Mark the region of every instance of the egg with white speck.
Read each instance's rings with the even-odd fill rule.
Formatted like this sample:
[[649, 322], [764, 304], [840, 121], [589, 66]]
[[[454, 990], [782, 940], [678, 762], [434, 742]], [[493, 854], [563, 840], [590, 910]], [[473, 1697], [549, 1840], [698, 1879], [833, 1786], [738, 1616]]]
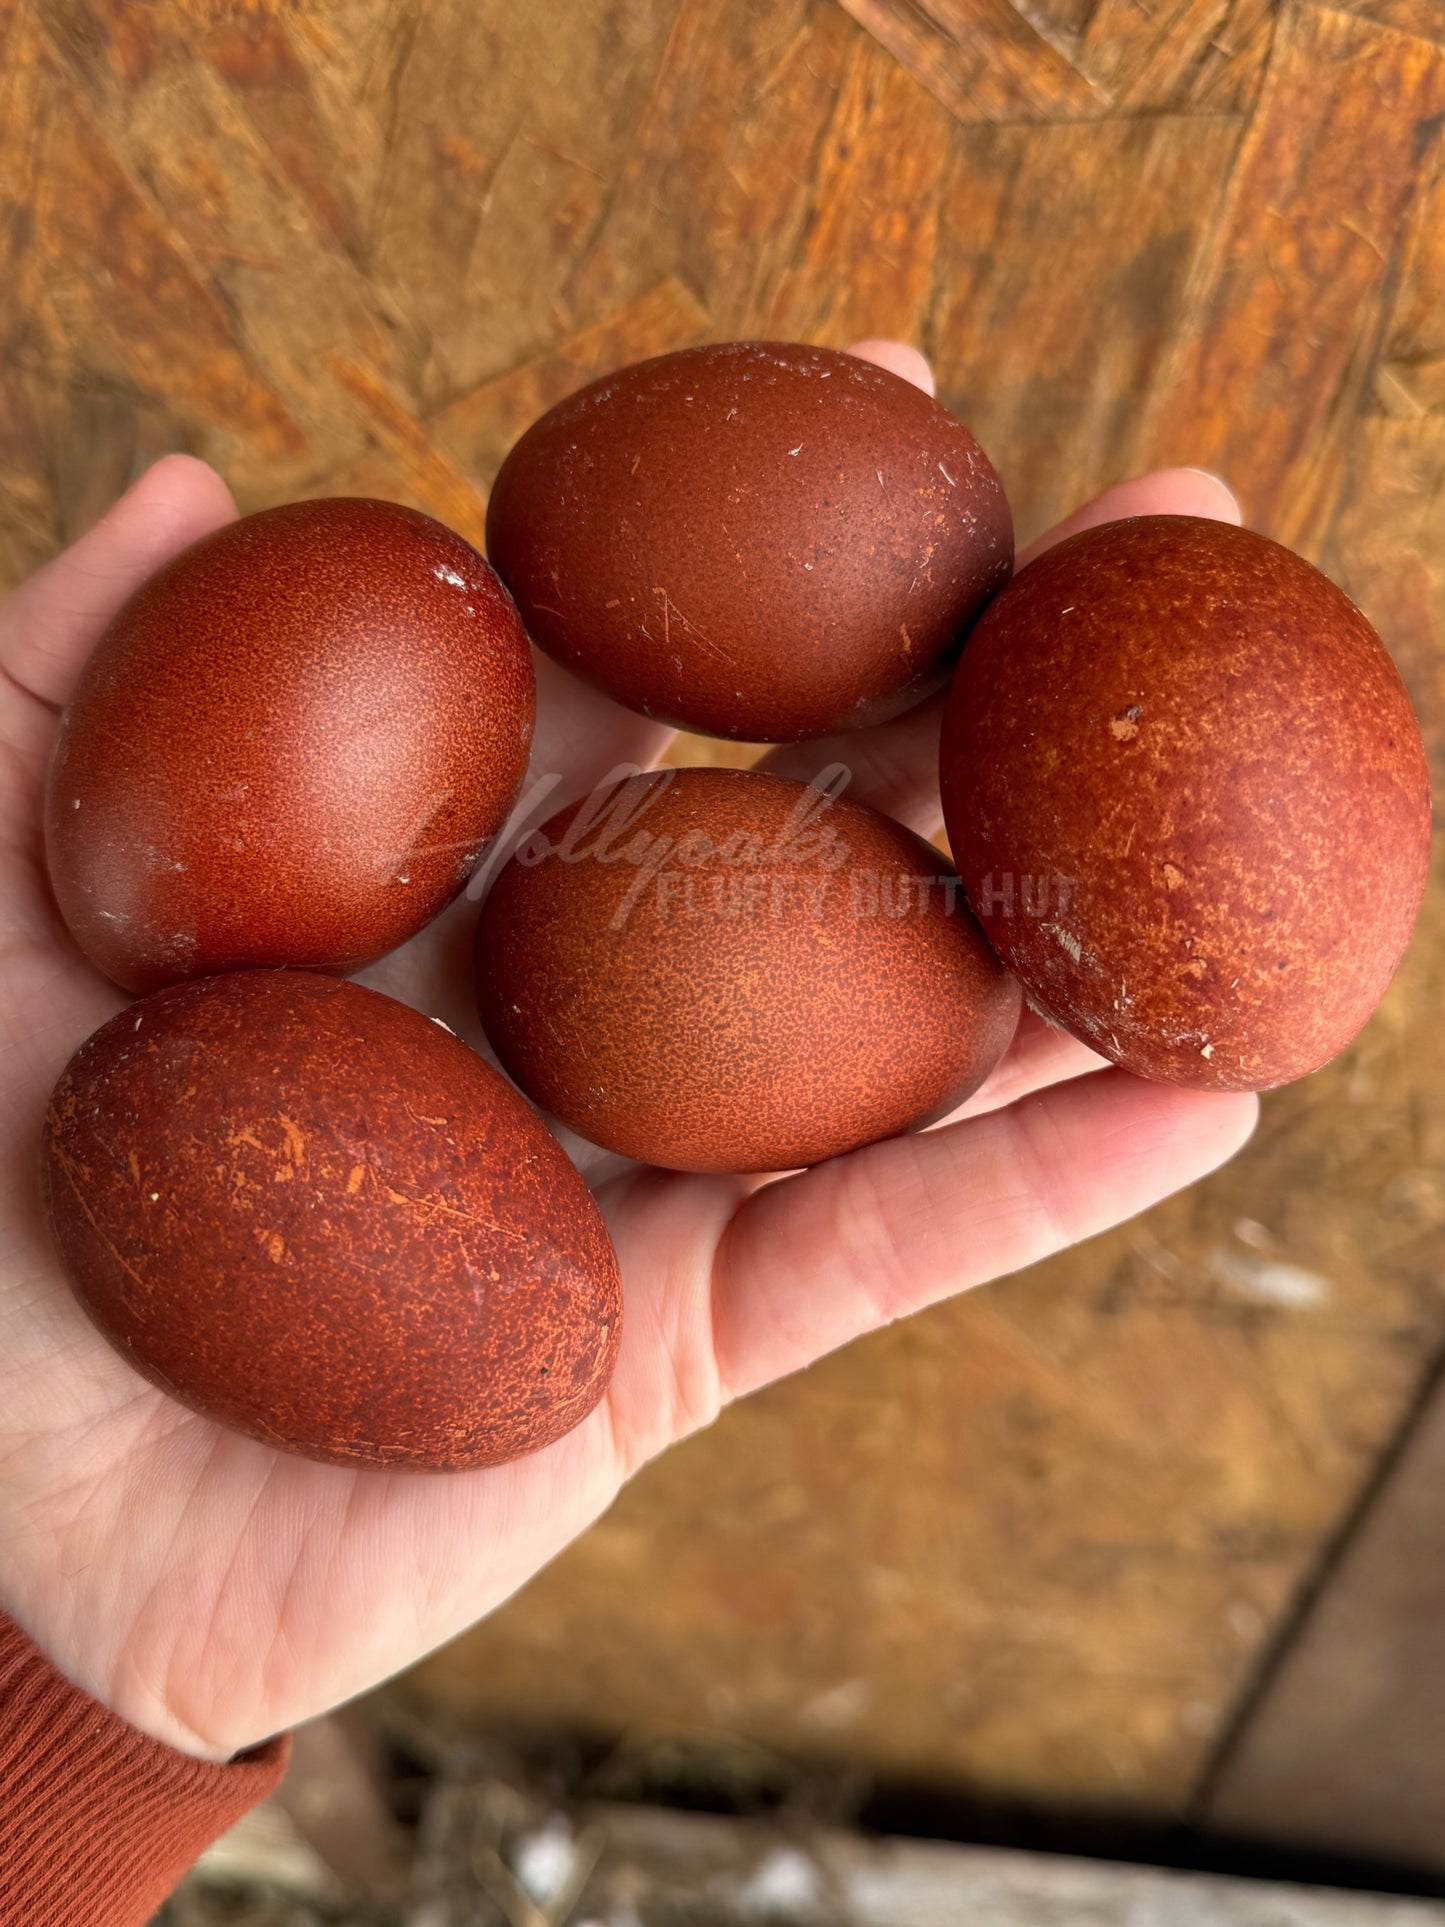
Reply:
[[1201, 518], [1159, 516], [1124, 520], [1072, 536], [1024, 568], [975, 627], [952, 684], [942, 730], [941, 788], [952, 848], [971, 903], [991, 942], [1039, 1010], [1123, 1068], [1150, 1079], [1213, 1091], [1270, 1089], [1323, 1066], [1353, 1039], [1377, 1005], [1401, 960], [1422, 899], [1430, 852], [1431, 806], [1425, 749], [1406, 688], [1378, 636], [1347, 596], [1305, 559], [1253, 531]]
[[986, 600], [1008, 579], [1013, 555], [1012, 519], [998, 476], [969, 430], [914, 384], [845, 352], [790, 343], [738, 342], [689, 349], [633, 365], [568, 397], [526, 431], [502, 465], [488, 505], [487, 549], [539, 647], [622, 703], [687, 729], [745, 741], [788, 741], [874, 724], [908, 708], [941, 682]]
[[255, 965], [350, 970], [406, 941], [457, 893], [510, 808], [528, 762], [536, 695], [527, 639], [511, 599], [483, 557], [438, 521], [396, 504], [350, 498], [294, 503], [235, 520], [175, 557], [129, 599], [97, 643], [59, 727], [46, 802], [46, 847], [51, 885], [67, 925], [90, 961], [122, 987], [140, 994], [184, 978]]
[[62, 1262], [81, 1304], [118, 1351], [152, 1384], [231, 1429], [301, 1456], [341, 1465], [453, 1470], [496, 1464], [544, 1447], [587, 1417], [604, 1393], [617, 1355], [622, 1307], [615, 1255], [598, 1207], [562, 1148], [521, 1095], [443, 1025], [383, 995], [344, 980], [298, 971], [252, 971], [175, 985], [124, 1011], [82, 1044], [57, 1083], [45, 1122], [43, 1172], [45, 1204]]

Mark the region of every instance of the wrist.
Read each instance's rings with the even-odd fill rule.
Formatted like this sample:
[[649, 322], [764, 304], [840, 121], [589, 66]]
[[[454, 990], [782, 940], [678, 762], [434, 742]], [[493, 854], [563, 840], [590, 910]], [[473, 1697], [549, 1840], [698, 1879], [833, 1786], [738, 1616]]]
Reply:
[[101, 1920], [128, 1927], [147, 1921], [200, 1853], [280, 1783], [289, 1757], [289, 1738], [283, 1736], [234, 1764], [212, 1765], [147, 1737], [71, 1682], [13, 1620], [0, 1611], [0, 1921], [23, 1920], [31, 1927], [64, 1927], [77, 1920]]
[[[58, 1679], [140, 1740], [164, 1747], [202, 1766], [227, 1766], [266, 1745], [271, 1735], [226, 1736], [206, 1734], [179, 1716], [150, 1682], [166, 1676], [165, 1662], [142, 1666], [112, 1621], [105, 1631], [114, 1644], [111, 1651], [98, 1650], [94, 1638], [67, 1637], [66, 1629], [37, 1615], [0, 1584], [0, 1628], [12, 1627], [35, 1649]], [[69, 1629], [78, 1636], [79, 1626]]]

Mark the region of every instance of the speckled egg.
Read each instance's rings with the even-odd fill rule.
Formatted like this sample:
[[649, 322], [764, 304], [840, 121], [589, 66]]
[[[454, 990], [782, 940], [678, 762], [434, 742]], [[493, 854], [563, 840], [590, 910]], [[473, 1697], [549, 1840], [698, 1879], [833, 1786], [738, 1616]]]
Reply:
[[907, 708], [943, 678], [979, 610], [1010, 573], [1013, 542], [1009, 505], [989, 460], [965, 427], [913, 384], [846, 353], [788, 343], [740, 342], [691, 349], [640, 363], [582, 389], [534, 423], [505, 459], [488, 505], [487, 548], [540, 647], [631, 708], [696, 731], [757, 742], [794, 740], [878, 722]]
[[514, 606], [492, 569], [464, 540], [428, 517], [391, 503], [340, 499], [293, 503], [244, 518], [200, 541], [152, 577], [123, 607], [97, 645], [61, 723], [45, 801], [48, 866], [57, 903], [80, 947], [102, 972], [133, 993], [230, 968], [265, 964], [348, 970], [393, 948], [425, 924], [457, 891], [508, 812], [527, 764], [535, 711], [531, 656]]
[[622, 1306], [615, 1257], [598, 1209], [561, 1147], [510, 1085], [448, 1031], [408, 1007], [353, 983], [304, 972], [262, 971], [215, 977], [170, 988], [122, 1012], [79, 1049], [55, 1087], [45, 1128], [44, 1189], [55, 1240], [79, 1300], [119, 1352], [155, 1386], [232, 1429], [294, 1453], [337, 1464], [457, 1470], [496, 1464], [544, 1447], [582, 1420], [603, 1395], [617, 1354]]
[[481, 1017], [503, 1064], [537, 1102], [593, 1142], [640, 1160], [686, 1170], [776, 1170], [805, 1166], [939, 1118], [980, 1085], [1014, 1036], [1020, 992], [984, 942], [951, 869], [933, 847], [881, 814], [818, 788], [757, 771], [694, 768], [658, 771], [605, 788], [554, 817], [503, 869], [481, 912], [477, 952]]
[[994, 602], [971, 636], [952, 686], [943, 728], [942, 789], [950, 840], [972, 904], [994, 946], [1042, 1012], [1124, 1068], [1144, 1077], [1205, 1090], [1272, 1088], [1322, 1066], [1355, 1036], [1377, 1005], [1403, 954], [1424, 890], [1432, 821], [1422, 736], [1400, 677], [1369, 623], [1342, 592], [1303, 559], [1262, 536], [1214, 520], [1149, 516], [1074, 535], [1029, 565]]

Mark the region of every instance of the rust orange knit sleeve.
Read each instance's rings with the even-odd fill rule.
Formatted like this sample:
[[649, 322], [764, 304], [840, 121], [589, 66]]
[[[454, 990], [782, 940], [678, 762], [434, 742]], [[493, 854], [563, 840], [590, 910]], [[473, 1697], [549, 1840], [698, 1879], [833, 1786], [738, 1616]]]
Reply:
[[0, 1612], [0, 1927], [142, 1927], [201, 1851], [279, 1784], [289, 1757], [289, 1736], [280, 1736], [226, 1764], [214, 1765], [192, 1758], [138, 1732], [63, 1677], [13, 1622]]

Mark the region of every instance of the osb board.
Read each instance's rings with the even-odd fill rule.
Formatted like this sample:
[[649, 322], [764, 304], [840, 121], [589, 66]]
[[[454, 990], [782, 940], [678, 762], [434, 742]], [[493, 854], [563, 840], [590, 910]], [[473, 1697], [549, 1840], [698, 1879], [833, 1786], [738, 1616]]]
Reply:
[[[415, 501], [478, 536], [494, 466], [532, 412], [616, 361], [736, 333], [908, 334], [935, 355], [943, 396], [973, 423], [1003, 471], [1024, 536], [1144, 459], [1227, 467], [1253, 519], [1320, 555], [1381, 622], [1445, 756], [1445, 262], [1438, 237], [1445, 66], [1431, 0], [1379, 0], [1349, 8], [1249, 0], [1052, 0], [1016, 13], [998, 0], [849, 0], [533, 0], [293, 0], [0, 0], [0, 580], [17, 580], [160, 448], [188, 446], [220, 464], [247, 505], [346, 488]], [[1000, 1793], [1183, 1808], [1281, 1620], [1390, 1439], [1445, 1334], [1445, 1048], [1431, 1026], [1445, 986], [1445, 900], [1437, 887], [1420, 940], [1380, 1019], [1334, 1069], [1270, 1101], [1259, 1140], [1229, 1173], [1082, 1251], [884, 1335], [751, 1402], [639, 1480], [610, 1518], [487, 1625], [415, 1673], [412, 1690], [474, 1709], [620, 1730], [709, 1729]]]

